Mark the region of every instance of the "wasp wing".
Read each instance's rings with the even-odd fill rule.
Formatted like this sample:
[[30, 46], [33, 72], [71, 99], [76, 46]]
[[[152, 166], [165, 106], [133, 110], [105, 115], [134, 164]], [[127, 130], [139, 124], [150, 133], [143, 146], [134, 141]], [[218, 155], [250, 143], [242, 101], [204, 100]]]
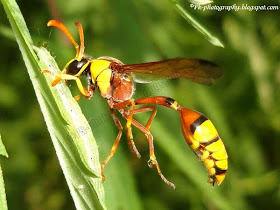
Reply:
[[180, 58], [176, 59], [172, 59], [155, 62], [144, 63], [127, 65], [118, 65], [115, 70], [121, 73], [133, 73], [135, 76], [135, 81], [143, 83], [144, 82], [149, 82], [155, 79], [166, 78], [181, 78], [189, 80], [198, 83], [202, 84], [209, 85], [213, 84], [214, 80], [220, 78], [223, 74], [222, 70], [219, 66], [212, 62], [205, 60], [200, 59], [184, 58]]

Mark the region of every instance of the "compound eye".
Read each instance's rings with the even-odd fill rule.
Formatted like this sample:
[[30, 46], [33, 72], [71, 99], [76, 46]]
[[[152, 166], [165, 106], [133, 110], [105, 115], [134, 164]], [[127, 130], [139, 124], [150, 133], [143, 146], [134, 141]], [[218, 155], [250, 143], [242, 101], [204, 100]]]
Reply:
[[81, 61], [75, 60], [74, 60], [67, 66], [66, 70], [67, 74], [74, 75], [78, 73], [81, 69], [87, 62], [87, 59], [82, 59]]

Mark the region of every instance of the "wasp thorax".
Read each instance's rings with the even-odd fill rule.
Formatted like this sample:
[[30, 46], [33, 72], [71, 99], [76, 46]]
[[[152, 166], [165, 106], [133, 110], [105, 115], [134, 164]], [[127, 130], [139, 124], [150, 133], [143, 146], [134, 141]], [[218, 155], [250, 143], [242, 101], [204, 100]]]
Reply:
[[[80, 60], [80, 61], [76, 59], [71, 62], [66, 68], [66, 70], [67, 74], [74, 75], [78, 73], [88, 62], [88, 59], [84, 58]], [[82, 72], [85, 73], [85, 71]], [[84, 67], [86, 68], [88, 67]], [[87, 69], [83, 69], [85, 70]]]

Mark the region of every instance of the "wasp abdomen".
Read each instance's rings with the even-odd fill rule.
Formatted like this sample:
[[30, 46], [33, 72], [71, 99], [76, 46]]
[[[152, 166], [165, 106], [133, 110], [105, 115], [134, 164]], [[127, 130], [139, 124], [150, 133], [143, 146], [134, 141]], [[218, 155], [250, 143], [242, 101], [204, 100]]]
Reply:
[[181, 125], [183, 134], [189, 146], [193, 149], [195, 153], [204, 164], [208, 172], [209, 176], [208, 182], [213, 185], [216, 183], [219, 185], [224, 180], [226, 171], [228, 167], [227, 154], [223, 142], [219, 136], [217, 131], [211, 121], [201, 114], [197, 112], [190, 110], [186, 108], [182, 108], [179, 110], [181, 117]]

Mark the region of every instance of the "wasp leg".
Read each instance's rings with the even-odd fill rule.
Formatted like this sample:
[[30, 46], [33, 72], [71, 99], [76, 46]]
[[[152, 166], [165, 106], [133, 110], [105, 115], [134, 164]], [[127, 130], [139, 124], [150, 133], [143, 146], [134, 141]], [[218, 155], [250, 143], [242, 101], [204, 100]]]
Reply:
[[88, 94], [87, 95], [81, 94], [74, 96], [74, 98], [77, 102], [81, 97], [87, 98], [85, 99], [89, 99], [93, 96], [94, 92], [94, 89], [93, 89], [89, 87], [88, 90], [87, 88]]
[[[155, 116], [157, 111], [155, 107], [151, 106], [149, 107], [143, 107], [135, 109], [134, 108], [133, 115], [136, 114], [142, 113], [144, 112], [153, 111], [153, 112], [150, 117], [145, 126], [149, 131], [153, 118], [154, 119]], [[138, 152], [132, 139], [131, 140], [130, 142], [128, 141], [129, 146], [132, 153], [136, 153], [136, 155], [135, 156], [139, 158], [141, 157], [139, 153], [139, 156], [137, 156], [137, 154]], [[131, 113], [127, 112], [130, 113], [126, 115], [128, 115]]]
[[[140, 113], [145, 111], [146, 110], [153, 110], [153, 112], [151, 116], [146, 125], [147, 126], [144, 126], [138, 122], [136, 120], [132, 119], [131, 123], [137, 128], [145, 134], [148, 140], [149, 144], [149, 148], [150, 154], [149, 153], [150, 158], [148, 162], [149, 167], [151, 167], [156, 166], [158, 173], [164, 182], [175, 189], [175, 185], [171, 182], [167, 180], [164, 176], [161, 171], [154, 152], [153, 137], [149, 130], [149, 129], [154, 118], [156, 114], [156, 108], [154, 107], [145, 107], [134, 110], [136, 113]], [[114, 108], [120, 111], [124, 118], [128, 120], [130, 116], [130, 115], [129, 111], [128, 113], [122, 110], [133, 105], [131, 100], [128, 100], [121, 103], [115, 105]], [[152, 103], [157, 104], [155, 100], [149, 100], [151, 98], [144, 98], [148, 100], [140, 101], [139, 99], [134, 101], [135, 105], [146, 104]], [[167, 98], [165, 97], [161, 97], [165, 99]]]
[[[134, 99], [129, 99], [129, 100], [116, 104], [113, 105], [113, 108], [118, 110], [121, 114], [126, 113], [126, 114], [128, 117], [126, 125], [127, 135], [127, 140], [129, 148], [134, 157], [140, 158], [141, 156], [137, 149], [133, 140], [132, 130], [131, 125], [132, 119], [133, 121], [133, 116], [135, 107], [134, 103]], [[130, 104], [131, 108], [130, 110], [124, 110], [123, 111], [122, 106], [128, 106], [125, 104]], [[118, 108], [115, 108], [116, 107]]]
[[132, 129], [131, 125], [133, 118], [135, 107], [134, 99], [130, 99], [129, 101], [131, 102], [131, 109], [127, 112], [129, 113], [128, 115], [127, 124], [126, 122], [127, 137], [128, 145], [130, 150], [135, 157], [140, 158], [141, 156], [137, 149], [133, 140]]
[[154, 118], [155, 117], [157, 112], [156, 107], [152, 106], [148, 106], [146, 107], [142, 107], [134, 110], [134, 114], [142, 113], [144, 112], [153, 111], [150, 117], [145, 126], [147, 130], [148, 129], [149, 131], [152, 122]]
[[[42, 73], [47, 73], [56, 76], [52, 83], [52, 87], [53, 86], [57, 85], [58, 82], [62, 80], [72, 80], [76, 81], [77, 86], [79, 90], [82, 93], [80, 94], [88, 99], [91, 98], [93, 94], [93, 90], [91, 89], [87, 90], [86, 87], [85, 89], [81, 81], [78, 77], [64, 73], [67, 71], [65, 70], [64, 70], [59, 74], [54, 73], [48, 70], [43, 70]], [[74, 98], [76, 99], [76, 100], [80, 98], [81, 96], [78, 96]]]
[[[175, 189], [176, 188], [174, 184], [166, 179], [162, 173], [158, 163], [156, 159], [156, 157], [154, 151], [153, 137], [149, 130], [144, 126], [137, 121], [136, 120], [132, 120], [132, 124], [146, 135], [147, 138], [149, 143], [149, 153], [150, 158], [148, 162], [148, 166], [151, 167], [156, 166], [157, 170], [158, 173], [163, 181], [168, 185]], [[128, 119], [128, 116], [123, 114], [124, 118]]]
[[[151, 106], [149, 107], [144, 107], [138, 108], [133, 110], [133, 115], [136, 114], [142, 113], [144, 112], [153, 111], [153, 112], [150, 117], [145, 126], [149, 131], [153, 118], [154, 119], [155, 116], [157, 111], [155, 107]], [[131, 127], [131, 123], [130, 121], [130, 125], [129, 129], [130, 133], [126, 134], [128, 135], [128, 144], [130, 149], [134, 156], [140, 158], [141, 156], [137, 149], [133, 140], [133, 138], [130, 138], [129, 140], [129, 135], [132, 135]], [[132, 111], [130, 109], [127, 113], [128, 116], [130, 117]]]
[[[147, 122], [145, 127], [148, 129], [150, 128], [152, 121], [154, 118], [156, 114], [156, 108], [152, 106], [150, 107], [146, 107], [136, 108], [138, 109], [133, 108], [133, 112], [132, 110], [122, 111], [124, 110], [119, 110], [120, 112], [124, 112], [130, 117], [131, 117], [128, 121], [127, 125], [129, 125], [125, 128], [127, 128], [127, 136], [129, 148], [133, 155], [134, 156], [138, 158], [142, 157], [141, 156], [137, 149], [133, 140], [131, 128], [131, 122], [132, 118], [131, 114], [132, 115], [150, 111], [154, 111]], [[128, 103], [131, 103], [130, 99]], [[127, 102], [123, 103], [126, 104]], [[120, 106], [117, 107], [120, 108]]]
[[[121, 114], [122, 113], [126, 113], [124, 114], [128, 116], [128, 118], [126, 126], [128, 132], [127, 134], [128, 144], [131, 151], [136, 157], [140, 158], [141, 156], [138, 151], [133, 140], [131, 128], [131, 123], [133, 118], [133, 114], [144, 113], [142, 112], [154, 111], [147, 122], [145, 127], [149, 130], [152, 122], [156, 114], [156, 108], [152, 106], [148, 107], [143, 107], [135, 109], [134, 106], [134, 100], [132, 99], [129, 100], [114, 105], [113, 108], [119, 110]], [[124, 112], [122, 107], [128, 107], [130, 106], [132, 107], [131, 110], [125, 111]]]
[[87, 91], [90, 93], [88, 95], [80, 94], [75, 96], [74, 98], [77, 102], [81, 97], [87, 98], [85, 99], [89, 99], [93, 96], [95, 89], [96, 88], [89, 83]]
[[123, 128], [118, 118], [114, 112], [114, 110], [112, 109], [110, 109], [111, 115], [113, 119], [115, 124], [119, 130], [119, 132], [115, 141], [111, 149], [110, 153], [103, 162], [101, 166], [101, 170], [102, 182], [106, 181], [105, 180], [105, 177], [103, 171], [105, 166], [110, 159], [114, 154], [115, 153], [119, 143], [120, 139], [122, 135]]
[[[111, 150], [109, 155], [107, 157], [102, 164], [101, 169], [101, 174], [103, 182], [105, 181], [104, 171], [103, 173], [103, 171], [105, 166], [110, 159], [114, 154], [115, 153], [121, 137], [122, 135], [123, 128], [120, 122], [113, 109], [111, 109], [111, 114], [115, 123], [115, 124], [119, 130], [118, 136], [117, 137]], [[146, 129], [149, 129], [150, 126], [152, 121], [156, 114], [156, 110], [155, 107], [144, 107], [136, 109], [135, 109], [133, 114], [136, 114], [145, 112], [149, 111], [153, 111], [153, 112], [146, 125]], [[132, 148], [132, 152], [138, 151], [136, 147], [135, 146], [134, 142], [132, 139], [133, 148], [136, 150], [133, 149]], [[131, 123], [134, 124], [134, 120], [132, 120]], [[159, 168], [158, 165], [157, 163], [157, 168]], [[141, 155], [139, 154], [138, 152], [139, 155], [140, 157]], [[128, 113], [127, 116], [129, 115]], [[161, 175], [161, 172], [160, 173]]]
[[88, 85], [87, 90], [88, 90], [90, 94], [87, 96], [86, 96], [82, 94], [80, 94], [74, 97], [74, 99], [78, 101], [81, 97], [83, 97], [87, 99], [90, 99], [93, 95], [95, 90], [95, 86], [92, 82], [91, 76], [90, 79], [88, 76], [87, 81]]
[[[156, 107], [152, 106], [146, 106], [148, 107], [143, 107], [135, 109], [133, 114], [141, 113], [150, 111], [154, 111], [153, 112], [148, 121], [145, 127], [148, 129], [149, 129], [154, 118], [157, 112]], [[113, 108], [119, 110], [121, 113], [124, 108], [126, 108], [132, 106], [132, 99], [125, 101], [114, 105]], [[141, 103], [141, 100], [140, 102], [139, 99], [135, 101], [133, 99], [133, 103], [136, 105], [140, 105], [147, 104], [150, 102]]]
[[61, 71], [61, 73], [59, 74], [54, 73], [48, 70], [42, 70], [42, 73], [47, 73], [51, 75], [56, 76], [51, 85], [54, 86], [60, 81], [61, 81], [62, 77], [61, 79], [61, 75], [66, 74], [66, 70]]

